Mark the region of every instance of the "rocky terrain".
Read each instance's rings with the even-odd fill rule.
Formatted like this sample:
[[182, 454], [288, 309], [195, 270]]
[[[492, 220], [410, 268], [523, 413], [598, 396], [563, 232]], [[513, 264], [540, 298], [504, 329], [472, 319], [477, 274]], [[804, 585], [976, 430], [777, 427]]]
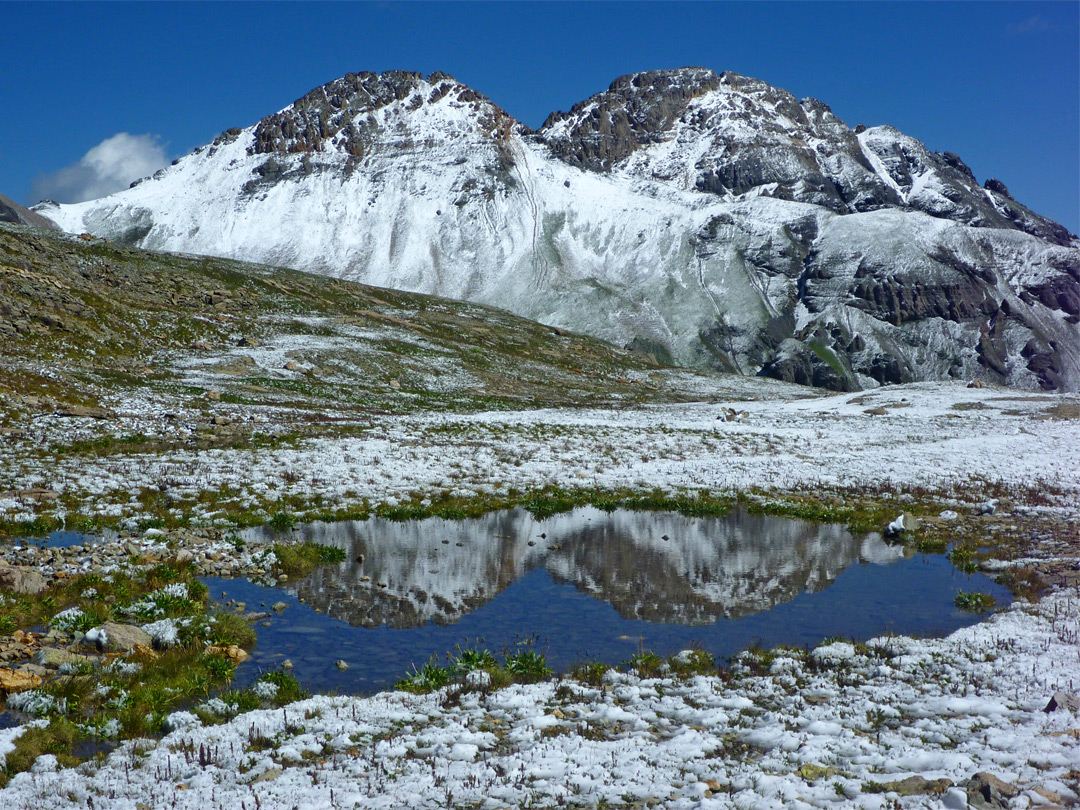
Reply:
[[959, 155], [937, 152], [888, 126], [850, 128], [822, 104], [734, 73], [688, 68], [630, 74], [531, 131], [479, 93], [444, 74], [357, 73], [335, 80], [248, 128], [234, 128], [127, 191], [78, 205], [41, 204], [36, 210], [75, 234], [84, 231], [141, 246], [267, 262], [340, 278], [495, 305], [546, 324], [602, 338], [658, 360], [846, 390], [920, 380], [971, 379], [1041, 390], [1077, 390], [1080, 382], [1080, 242], [1063, 227], [1025, 208], [997, 178], [980, 183]]

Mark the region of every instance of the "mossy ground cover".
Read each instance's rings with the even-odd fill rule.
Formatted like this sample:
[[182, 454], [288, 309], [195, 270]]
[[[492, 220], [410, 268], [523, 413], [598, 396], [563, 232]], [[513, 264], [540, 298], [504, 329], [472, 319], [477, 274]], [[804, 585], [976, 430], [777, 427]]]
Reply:
[[[159, 254], [101, 240], [84, 240], [5, 225], [0, 226], [0, 300], [6, 301], [0, 322], [0, 390], [33, 410], [52, 403], [92, 402], [126, 390], [150, 389], [173, 394], [191, 358], [210, 362], [279, 339], [293, 345], [300, 372], [285, 376], [255, 366], [238, 377], [218, 380], [225, 394], [236, 402], [273, 405], [279, 392], [292, 395], [292, 403], [319, 410], [336, 405], [407, 411], [414, 407], [460, 410], [489, 406], [512, 408], [678, 398], [635, 380], [657, 366], [651, 360], [600, 341], [566, 333], [486, 307], [225, 260]], [[444, 387], [458, 375], [469, 382]]]
[[[127, 654], [91, 655], [65, 665], [59, 675], [47, 680], [38, 689], [16, 695], [14, 706], [31, 715], [47, 720], [47, 726], [37, 727], [19, 737], [0, 774], [0, 785], [31, 764], [40, 753], [53, 753], [69, 765], [79, 744], [96, 740], [117, 741], [160, 733], [167, 714], [219, 690], [230, 681], [236, 664], [224, 651], [231, 645], [249, 649], [255, 642], [255, 632], [241, 616], [217, 610], [208, 602], [206, 587], [196, 578], [191, 565], [164, 563], [142, 570], [91, 573], [73, 577], [35, 596], [0, 591], [0, 632], [53, 628], [68, 635], [83, 633], [110, 621], [139, 624], [172, 620], [176, 635], [165, 639], [157, 650], [146, 648]], [[92, 644], [84, 653], [94, 653]]]

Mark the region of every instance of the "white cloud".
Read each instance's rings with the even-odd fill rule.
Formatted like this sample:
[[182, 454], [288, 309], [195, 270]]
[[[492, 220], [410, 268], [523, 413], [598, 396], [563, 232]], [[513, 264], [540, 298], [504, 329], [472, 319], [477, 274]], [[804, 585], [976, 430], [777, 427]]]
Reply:
[[132, 135], [126, 132], [121, 132], [103, 141], [91, 149], [76, 163], [52, 173], [41, 175], [33, 181], [33, 193], [36, 199], [51, 199], [58, 202], [71, 203], [99, 198], [126, 188], [132, 181], [151, 174], [168, 162], [164, 146], [156, 135]]
[[1011, 32], [1015, 34], [1024, 34], [1049, 32], [1055, 30], [1055, 26], [1045, 19], [1042, 15], [1037, 14], [1019, 23], [1010, 26]]

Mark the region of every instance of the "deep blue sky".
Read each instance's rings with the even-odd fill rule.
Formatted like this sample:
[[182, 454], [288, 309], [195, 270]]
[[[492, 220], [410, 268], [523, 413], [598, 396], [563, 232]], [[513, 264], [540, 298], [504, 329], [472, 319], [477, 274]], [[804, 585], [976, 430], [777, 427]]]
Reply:
[[30, 203], [34, 178], [76, 163], [89, 149], [119, 132], [158, 135], [170, 157], [179, 156], [231, 126], [246, 126], [285, 106], [314, 87], [352, 70], [443, 70], [484, 93], [528, 125], [539, 126], [550, 110], [563, 109], [605, 87], [618, 75], [644, 69], [698, 65], [757, 77], [802, 97], [819, 97], [850, 125], [890, 123], [934, 149], [959, 153], [980, 179], [999, 177], [1019, 201], [1080, 233], [1080, 2], [612, 3], [228, 3], [5, 3], [0, 10], [0, 52], [3, 56], [3, 125], [0, 129], [0, 193]]

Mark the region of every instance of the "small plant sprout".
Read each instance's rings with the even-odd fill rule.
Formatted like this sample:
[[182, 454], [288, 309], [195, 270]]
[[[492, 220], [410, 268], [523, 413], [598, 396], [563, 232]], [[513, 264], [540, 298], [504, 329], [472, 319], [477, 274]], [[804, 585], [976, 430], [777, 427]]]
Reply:
[[957, 608], [970, 612], [981, 613], [991, 609], [996, 605], [996, 600], [992, 595], [980, 592], [971, 592], [959, 591], [953, 602]]

